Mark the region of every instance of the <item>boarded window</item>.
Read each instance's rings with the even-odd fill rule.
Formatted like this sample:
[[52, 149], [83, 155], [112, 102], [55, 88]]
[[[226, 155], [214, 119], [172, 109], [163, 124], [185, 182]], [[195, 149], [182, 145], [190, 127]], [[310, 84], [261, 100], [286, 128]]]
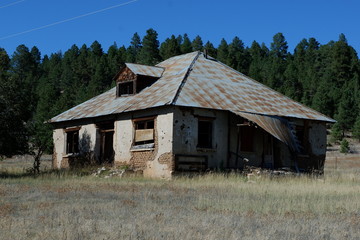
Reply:
[[212, 119], [205, 119], [199, 118], [198, 121], [198, 143], [197, 147], [202, 148], [212, 148], [212, 137], [213, 123]]
[[128, 81], [130, 82], [126, 82], [118, 83], [118, 87], [117, 90], [118, 96], [133, 94], [134, 92], [134, 81]]
[[251, 126], [243, 126], [241, 127], [240, 128], [240, 151], [249, 152], [253, 152], [254, 150], [254, 140], [255, 128]]
[[66, 131], [66, 153], [69, 154], [78, 153], [79, 151], [79, 130], [75, 130], [69, 131], [70, 130]]
[[134, 139], [135, 145], [139, 145], [148, 144], [154, 143], [154, 118], [149, 118], [145, 119], [142, 119], [134, 120], [135, 134], [135, 141]]

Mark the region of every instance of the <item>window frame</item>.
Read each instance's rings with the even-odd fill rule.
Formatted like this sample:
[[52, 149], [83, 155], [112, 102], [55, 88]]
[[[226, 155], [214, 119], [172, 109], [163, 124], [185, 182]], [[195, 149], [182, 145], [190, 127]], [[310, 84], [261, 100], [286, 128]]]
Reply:
[[[134, 80], [128, 80], [130, 81], [126, 81], [118, 82], [117, 85], [117, 97], [126, 96], [134, 95], [136, 90], [135, 91], [136, 87], [136, 81]], [[129, 84], [130, 83], [132, 84], [132, 88], [128, 88], [133, 90], [130, 91], [132, 92], [122, 93], [121, 92], [121, 85]]]
[[[150, 146], [154, 147], [155, 141], [155, 124], [156, 118], [157, 117], [153, 116], [152, 117], [140, 118], [133, 119], [134, 138], [133, 139], [133, 147], [146, 146]], [[143, 132], [146, 140], [149, 135], [149, 132], [151, 132], [152, 138], [147, 140], [141, 141], [137, 141], [137, 131], [139, 132]], [[140, 128], [138, 124], [142, 124], [143, 122], [144, 126]], [[148, 131], [151, 130], [153, 131]]]
[[[80, 127], [75, 127], [77, 128], [71, 128], [65, 129], [66, 136], [65, 145], [65, 153], [68, 155], [74, 155], [79, 153], [80, 152], [79, 149], [80, 138], [79, 133]], [[71, 139], [71, 143], [70, 140], [70, 138]], [[70, 146], [71, 144], [71, 148]], [[71, 138], [70, 137], [71, 135]]]
[[[214, 137], [214, 119], [216, 118], [204, 117], [197, 117], [198, 119], [197, 139], [197, 141], [198, 139], [196, 147], [199, 149], [214, 149], [213, 145], [214, 143], [213, 139]], [[211, 125], [207, 126], [208, 129], [206, 130], [209, 132], [200, 132], [201, 130], [200, 123], [203, 122]], [[207, 143], [203, 143], [202, 139], [204, 138], [199, 135], [208, 135], [208, 137], [205, 137], [207, 139], [208, 139]]]

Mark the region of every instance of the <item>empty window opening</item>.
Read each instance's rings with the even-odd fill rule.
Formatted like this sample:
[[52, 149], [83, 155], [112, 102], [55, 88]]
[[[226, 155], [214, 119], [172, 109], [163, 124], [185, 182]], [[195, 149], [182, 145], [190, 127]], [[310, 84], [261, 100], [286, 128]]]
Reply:
[[198, 119], [198, 143], [197, 147], [200, 148], [212, 148], [212, 139], [213, 125], [213, 121], [208, 119]]
[[126, 82], [120, 83], [118, 85], [118, 96], [127, 95], [133, 94], [134, 92], [134, 81], [128, 81], [130, 82]]
[[114, 155], [115, 153], [113, 148], [114, 128], [114, 122], [112, 121], [108, 121], [110, 122], [106, 122], [98, 123], [97, 126], [99, 130], [100, 138], [100, 163], [113, 163], [114, 159]]
[[253, 152], [254, 150], [254, 140], [255, 128], [252, 126], [243, 126], [241, 127], [240, 128], [240, 151], [247, 152]]
[[79, 151], [79, 130], [74, 130], [72, 131], [67, 131], [66, 134], [66, 152], [67, 154], [71, 154], [78, 153]]
[[150, 144], [154, 143], [154, 118], [149, 118], [151, 119], [135, 120], [134, 119], [135, 135], [135, 142], [134, 140], [135, 145], [139, 145]]

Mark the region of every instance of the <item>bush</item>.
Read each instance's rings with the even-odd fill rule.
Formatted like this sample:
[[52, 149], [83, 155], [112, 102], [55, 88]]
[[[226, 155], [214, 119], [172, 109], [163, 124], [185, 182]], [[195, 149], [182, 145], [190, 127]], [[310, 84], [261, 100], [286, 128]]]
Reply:
[[339, 124], [337, 123], [336, 123], [332, 126], [331, 131], [331, 140], [329, 140], [333, 143], [340, 141], [343, 138], [342, 131]]
[[345, 139], [344, 138], [341, 142], [340, 148], [340, 152], [343, 153], [348, 153], [350, 149], [349, 146], [349, 142]]

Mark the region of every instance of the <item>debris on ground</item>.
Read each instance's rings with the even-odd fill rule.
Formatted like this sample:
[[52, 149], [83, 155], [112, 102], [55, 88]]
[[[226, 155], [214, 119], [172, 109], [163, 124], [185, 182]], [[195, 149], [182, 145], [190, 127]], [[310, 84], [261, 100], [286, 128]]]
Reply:
[[143, 173], [139, 173], [139, 171], [135, 171], [130, 169], [125, 168], [111, 167], [104, 167], [104, 166], [95, 170], [91, 175], [97, 177], [107, 178], [116, 177], [121, 177], [119, 178], [126, 176], [137, 176]]

